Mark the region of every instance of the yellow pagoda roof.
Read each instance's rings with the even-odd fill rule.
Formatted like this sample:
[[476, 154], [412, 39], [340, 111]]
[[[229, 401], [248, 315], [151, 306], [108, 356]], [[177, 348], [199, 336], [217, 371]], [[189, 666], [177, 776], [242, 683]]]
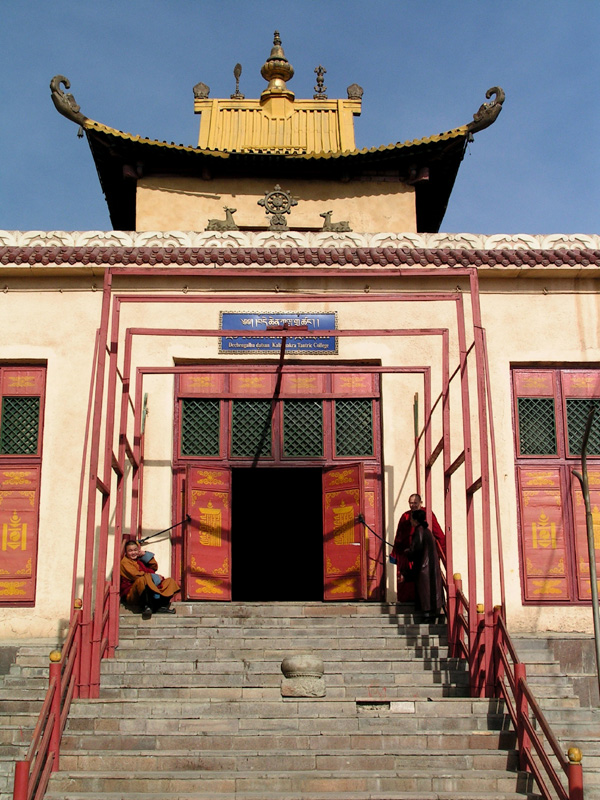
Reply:
[[361, 114], [362, 89], [355, 84], [348, 88], [348, 99], [328, 99], [323, 83], [324, 68], [320, 66], [314, 71], [318, 73], [316, 91], [312, 99], [297, 100], [286, 84], [293, 77], [294, 71], [284, 53], [278, 31], [275, 31], [272, 51], [260, 71], [269, 84], [258, 99], [247, 99], [239, 90], [239, 79], [242, 69], [239, 64], [235, 67], [236, 91], [229, 99], [208, 99], [210, 88], [201, 82], [194, 87], [194, 112], [201, 115], [198, 147], [202, 149], [241, 153], [303, 154], [324, 153], [339, 153], [355, 150], [353, 117]]

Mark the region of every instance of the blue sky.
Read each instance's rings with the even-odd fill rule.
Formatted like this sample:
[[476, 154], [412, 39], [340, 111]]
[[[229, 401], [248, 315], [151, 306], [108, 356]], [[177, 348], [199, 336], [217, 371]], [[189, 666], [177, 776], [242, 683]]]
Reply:
[[108, 214], [87, 143], [76, 137], [77, 126], [57, 114], [50, 100], [49, 81], [54, 74], [66, 75], [84, 114], [107, 125], [146, 137], [196, 145], [199, 120], [193, 113], [192, 86], [201, 80], [211, 86], [211, 97], [227, 97], [234, 89], [233, 66], [242, 63], [241, 92], [256, 97], [265, 86], [259, 70], [270, 50], [274, 28], [280, 31], [286, 55], [296, 70], [289, 87], [300, 97], [312, 96], [317, 64], [325, 65], [328, 96], [345, 98], [347, 85], [356, 82], [364, 88], [362, 116], [356, 120], [357, 147], [372, 146], [428, 136], [469, 122], [490, 86], [503, 86], [507, 99], [497, 123], [477, 135], [465, 156], [442, 228], [446, 232], [503, 233], [598, 233], [600, 123], [598, 45], [600, 38], [600, 1], [590, 0], [334, 0], [122, 0], [3, 0], [0, 9], [0, 60], [4, 77], [0, 90], [0, 228], [26, 230], [110, 230]]

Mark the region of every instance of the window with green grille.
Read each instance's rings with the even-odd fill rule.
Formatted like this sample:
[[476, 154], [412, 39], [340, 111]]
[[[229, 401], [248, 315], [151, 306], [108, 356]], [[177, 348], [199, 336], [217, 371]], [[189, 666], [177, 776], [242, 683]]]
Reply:
[[323, 456], [323, 415], [322, 402], [318, 400], [285, 400], [284, 405], [284, 456], [300, 457]]
[[194, 399], [182, 399], [181, 448], [181, 456], [218, 456], [220, 452], [220, 401], [216, 399]]
[[0, 423], [0, 455], [35, 455], [38, 451], [39, 421], [40, 411], [40, 397], [5, 396], [2, 400], [2, 409]]
[[587, 398], [567, 398], [566, 402], [568, 437], [569, 454], [578, 456], [581, 452], [582, 442], [590, 410], [593, 404], [596, 409], [588, 442], [587, 454], [592, 455], [600, 455], [600, 398], [591, 399]]
[[555, 455], [557, 451], [554, 398], [518, 398], [519, 435], [520, 455]]
[[248, 457], [267, 456], [271, 455], [272, 426], [271, 405], [271, 400], [234, 400], [232, 404], [231, 449], [231, 455], [235, 457]]
[[355, 399], [341, 400], [337, 399], [335, 405], [336, 456], [367, 456], [373, 454], [373, 418], [372, 399]]

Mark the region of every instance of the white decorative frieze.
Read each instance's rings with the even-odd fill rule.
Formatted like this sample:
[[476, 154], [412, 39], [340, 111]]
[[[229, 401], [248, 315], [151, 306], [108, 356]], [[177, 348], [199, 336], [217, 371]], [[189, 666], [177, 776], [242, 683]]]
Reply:
[[600, 250], [600, 235], [586, 234], [555, 234], [541, 235], [519, 234], [502, 234], [486, 235], [463, 233], [454, 234], [380, 233], [303, 232], [290, 230], [285, 232], [259, 231], [196, 232], [192, 231], [151, 231], [135, 232], [113, 231], [0, 231], [0, 246], [26, 247], [120, 247], [199, 248], [213, 247], [268, 248], [272, 247], [323, 248], [385, 248], [471, 250]]

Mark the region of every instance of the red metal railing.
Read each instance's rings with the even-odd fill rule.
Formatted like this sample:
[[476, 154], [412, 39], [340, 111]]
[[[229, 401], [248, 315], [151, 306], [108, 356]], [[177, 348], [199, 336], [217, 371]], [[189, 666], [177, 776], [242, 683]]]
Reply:
[[[59, 748], [72, 700], [78, 697], [82, 674], [86, 674], [85, 649], [81, 647], [84, 631], [81, 601], [75, 600], [75, 608], [62, 650], [50, 652], [49, 675], [49, 686], [32, 736], [32, 740], [25, 759], [16, 761], [15, 768], [13, 800], [41, 800], [44, 796], [51, 774], [59, 769]], [[103, 613], [99, 629], [101, 634], [100, 651], [103, 656], [108, 648], [110, 582], [106, 582], [103, 593]]]
[[[486, 661], [481, 654], [486, 645], [483, 634], [485, 617], [483, 606], [477, 605], [478, 626], [476, 638], [469, 637], [469, 601], [463, 592], [461, 576], [457, 573], [453, 577], [455, 592], [454, 620], [449, 629], [450, 652], [452, 656], [467, 661], [471, 677], [471, 694], [478, 697], [481, 693], [480, 689], [490, 684], [490, 676], [485, 674], [485, 664], [491, 664], [493, 672], [491, 678], [494, 688], [494, 696], [503, 701], [516, 731], [521, 769], [532, 774], [545, 800], [583, 800], [583, 779], [580, 749], [575, 747], [570, 747], [566, 756], [563, 751], [532, 691], [526, 680], [526, 667], [519, 659], [509, 634], [499, 606], [494, 607], [493, 620], [493, 643], [492, 658]], [[561, 772], [566, 776], [566, 788], [560, 776]], [[558, 767], [558, 771], [550, 755], [554, 754]]]

